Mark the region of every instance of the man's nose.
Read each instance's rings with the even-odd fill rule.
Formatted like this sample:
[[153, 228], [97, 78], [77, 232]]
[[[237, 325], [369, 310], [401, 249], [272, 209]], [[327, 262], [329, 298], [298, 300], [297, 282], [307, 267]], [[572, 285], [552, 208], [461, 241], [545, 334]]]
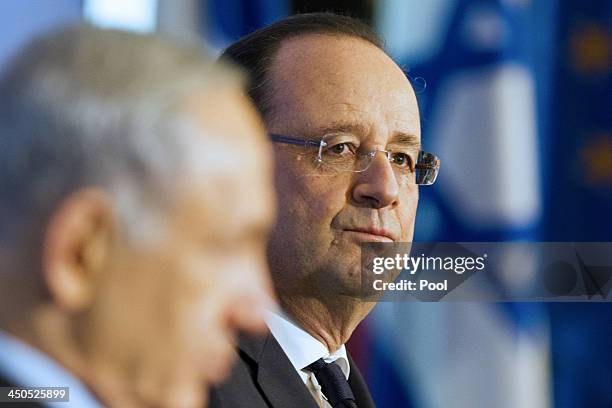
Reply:
[[398, 204], [399, 194], [399, 185], [392, 168], [391, 164], [384, 153], [379, 151], [373, 158], [368, 168], [362, 172], [356, 173], [355, 180], [352, 191], [352, 198], [359, 205], [377, 209], [388, 207], [394, 207]]

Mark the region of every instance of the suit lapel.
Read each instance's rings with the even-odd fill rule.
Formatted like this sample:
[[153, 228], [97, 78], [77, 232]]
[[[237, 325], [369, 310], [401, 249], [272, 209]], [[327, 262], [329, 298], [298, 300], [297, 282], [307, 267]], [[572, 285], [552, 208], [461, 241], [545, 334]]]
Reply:
[[257, 363], [257, 382], [272, 407], [291, 407], [318, 408], [316, 402], [282, 349], [272, 335], [268, 334], [264, 339], [242, 341], [239, 348]]
[[376, 408], [366, 383], [361, 374], [355, 362], [350, 355], [347, 353], [348, 358], [350, 366], [350, 372], [348, 381], [355, 396], [356, 401], [358, 408]]

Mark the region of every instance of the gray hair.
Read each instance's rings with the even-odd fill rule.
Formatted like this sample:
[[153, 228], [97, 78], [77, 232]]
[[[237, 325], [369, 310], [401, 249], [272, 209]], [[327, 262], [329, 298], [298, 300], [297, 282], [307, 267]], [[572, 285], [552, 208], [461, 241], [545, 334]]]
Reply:
[[195, 92], [215, 87], [241, 84], [241, 76], [227, 67], [216, 65], [198, 49], [181, 48], [154, 37], [82, 26], [71, 28], [37, 40], [24, 49], [11, 64], [0, 85], [0, 240], [15, 242], [20, 231], [33, 224], [42, 233], [41, 225], [68, 194], [86, 186], [101, 186], [114, 194], [116, 211], [128, 236], [146, 238], [154, 228], [155, 217], [146, 217], [157, 212], [172, 195], [171, 189], [197, 159], [193, 153], [194, 145], [199, 139], [185, 122], [181, 109], [187, 97]]

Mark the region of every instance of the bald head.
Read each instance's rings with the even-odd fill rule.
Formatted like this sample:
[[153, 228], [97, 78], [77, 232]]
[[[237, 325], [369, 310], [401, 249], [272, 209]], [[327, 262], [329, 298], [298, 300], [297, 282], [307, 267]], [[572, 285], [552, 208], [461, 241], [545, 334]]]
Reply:
[[[29, 225], [40, 225], [62, 198], [74, 190], [87, 185], [105, 186], [118, 197], [118, 215], [134, 226], [125, 225], [127, 230], [139, 228], [138, 216], [154, 203], [158, 206], [166, 204], [177, 176], [185, 173], [185, 166], [203, 163], [192, 156], [192, 162], [185, 159], [185, 151], [190, 151], [205, 138], [218, 138], [218, 132], [198, 130], [196, 135], [184, 126], [185, 108], [193, 95], [198, 94], [203, 101], [216, 99], [218, 94], [239, 94], [242, 83], [241, 77], [234, 69], [215, 65], [201, 50], [177, 47], [158, 38], [122, 32], [101, 30], [88, 27], [75, 27], [36, 40], [20, 53], [10, 66], [0, 84], [0, 130], [0, 215], [11, 222], [0, 225], [0, 241], [16, 243], [22, 239], [18, 235], [29, 230]], [[33, 230], [29, 235], [38, 236]]]

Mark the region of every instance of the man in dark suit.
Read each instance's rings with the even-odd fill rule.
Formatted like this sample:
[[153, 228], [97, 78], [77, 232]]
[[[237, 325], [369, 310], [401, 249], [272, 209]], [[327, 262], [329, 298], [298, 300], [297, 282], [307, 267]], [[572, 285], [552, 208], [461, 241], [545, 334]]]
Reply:
[[[86, 408], [99, 407], [201, 407], [207, 399], [206, 389], [229, 372], [236, 329], [265, 330], [262, 311], [271, 291], [265, 256], [266, 235], [272, 223], [274, 211], [270, 147], [256, 111], [243, 93], [241, 76], [235, 70], [219, 67], [197, 50], [181, 48], [155, 37], [76, 26], [39, 38], [18, 54], [0, 81], [0, 337], [0, 385], [20, 387], [69, 387], [69, 401], [54, 406]], [[7, 390], [2, 390], [3, 401], [14, 401]], [[246, 202], [243, 193], [253, 198]]]
[[[274, 407], [296, 407], [315, 408], [320, 406], [304, 383], [272, 334], [268, 335], [262, 338], [242, 338], [239, 344], [239, 361], [234, 367], [227, 382], [218, 388], [211, 389], [209, 407], [251, 407], [255, 408]], [[348, 355], [348, 362], [351, 368], [348, 383], [352, 391], [357, 407], [375, 407], [365, 382], [350, 355]]]
[[361, 289], [360, 244], [364, 242], [412, 241], [419, 188], [414, 175], [420, 147], [419, 113], [415, 94], [404, 73], [383, 50], [380, 39], [369, 27], [354, 19], [330, 14], [305, 14], [290, 17], [250, 34], [230, 46], [221, 57], [244, 67], [251, 77], [249, 93], [263, 117], [274, 145], [279, 216], [268, 246], [268, 259], [280, 307], [268, 315], [267, 322], [270, 332], [265, 339], [243, 339], [238, 346], [240, 359], [228, 382], [213, 391], [210, 400], [212, 407], [372, 407], [373, 403], [365, 383], [344, 345], [375, 303], [363, 301]]

